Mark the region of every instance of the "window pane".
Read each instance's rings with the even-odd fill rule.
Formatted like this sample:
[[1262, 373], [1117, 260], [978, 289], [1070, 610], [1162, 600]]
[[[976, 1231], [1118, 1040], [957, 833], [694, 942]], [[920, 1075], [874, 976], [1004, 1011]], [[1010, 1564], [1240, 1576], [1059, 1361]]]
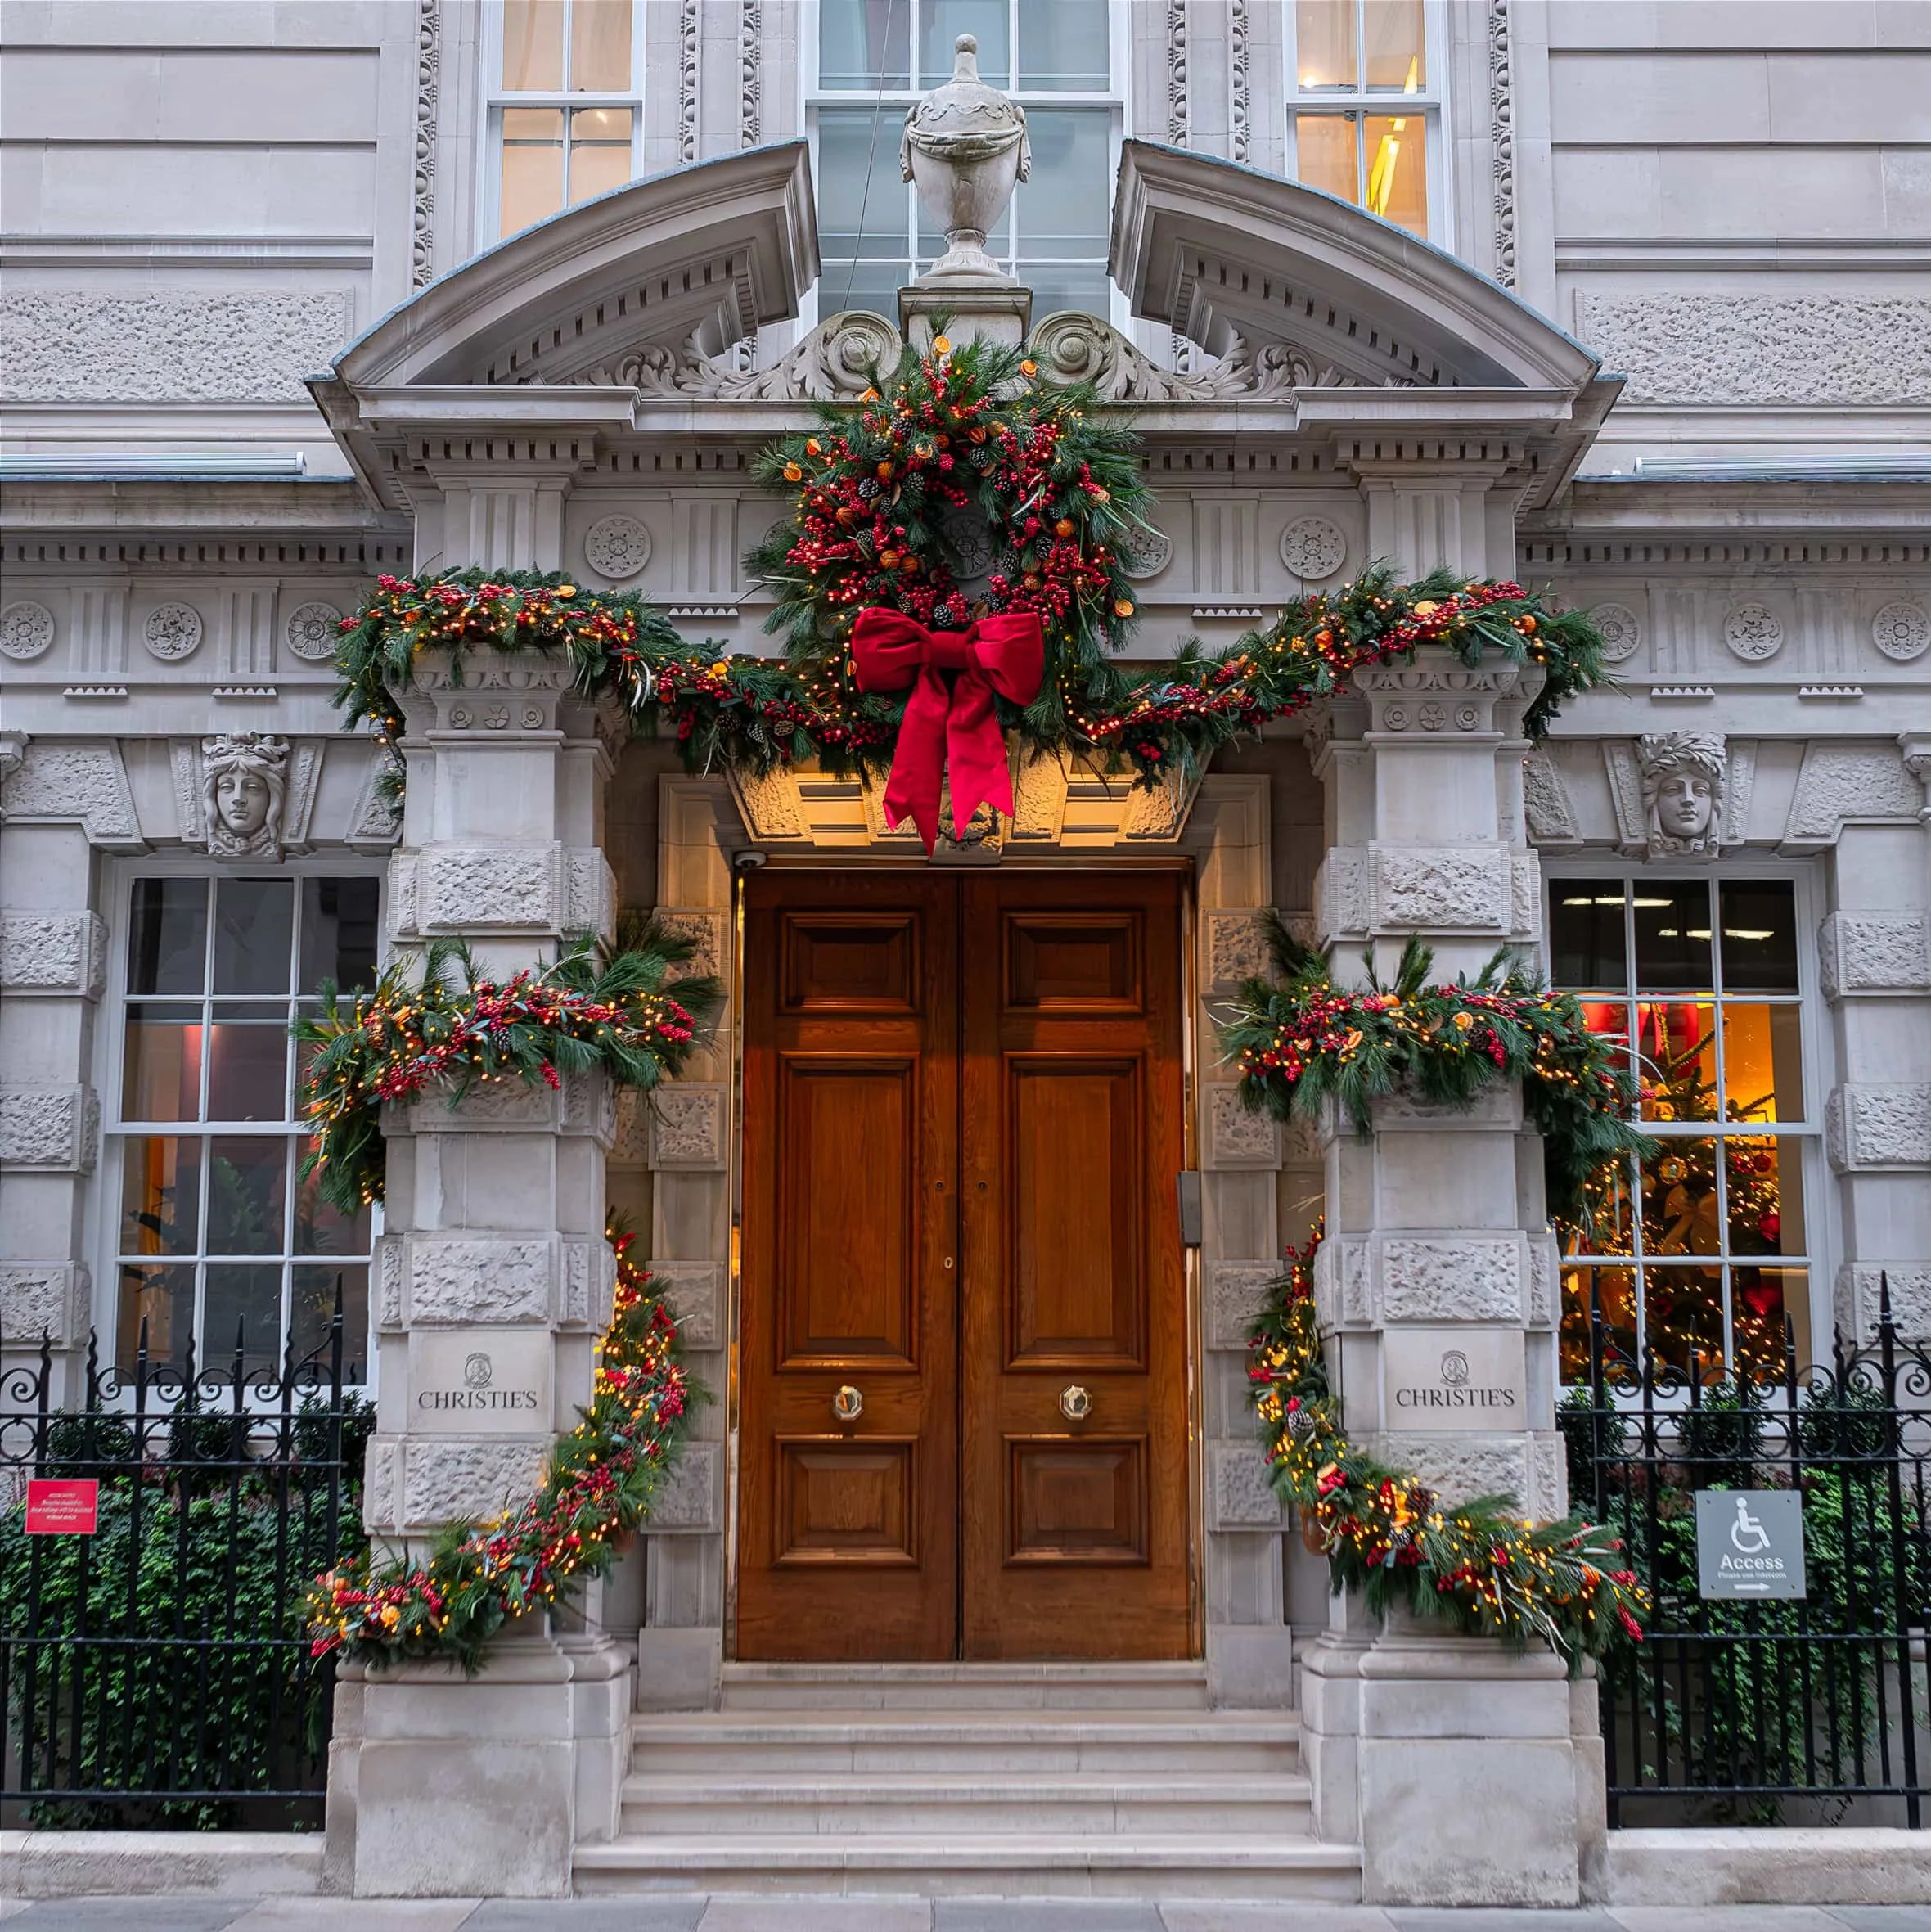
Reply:
[[1572, 1383], [1586, 1380], [1589, 1373], [1592, 1295], [1605, 1328], [1602, 1343], [1605, 1367], [1612, 1370], [1618, 1362], [1632, 1363], [1638, 1359], [1636, 1272], [1630, 1268], [1572, 1268], [1563, 1270], [1560, 1345], [1563, 1380]]
[[1110, 83], [1109, 20], [1106, 0], [1051, 0], [1051, 3], [1021, 6], [1019, 17], [1020, 86], [1051, 91], [1105, 90]]
[[339, 1280], [343, 1304], [343, 1372], [344, 1382], [364, 1383], [367, 1379], [368, 1334], [367, 1272], [365, 1266], [297, 1267], [292, 1270], [290, 1323], [293, 1354], [297, 1362], [320, 1354], [326, 1366]]
[[1762, 1005], [1726, 1002], [1723, 1009], [1725, 1117], [1737, 1120], [1795, 1123], [1805, 1119], [1800, 1047], [1801, 1032], [1800, 1009], [1794, 1005]]
[[[295, 1252], [300, 1254], [330, 1256], [367, 1256], [370, 1248], [371, 1214], [366, 1205], [351, 1219], [322, 1200], [316, 1176], [297, 1180], [295, 1222]], [[297, 1147], [298, 1164], [303, 1151]]]
[[569, 86], [573, 91], [623, 92], [632, 87], [632, 0], [574, 0], [570, 11]]
[[551, 90], [562, 87], [565, 12], [564, 0], [504, 0], [502, 85], [506, 91]]
[[1803, 1205], [1800, 1144], [1769, 1137], [1730, 1140], [1726, 1145], [1730, 1252], [1740, 1255], [1803, 1255], [1806, 1251], [1806, 1229]]
[[1670, 1138], [1661, 1142], [1659, 1151], [1643, 1161], [1643, 1216], [1641, 1235], [1645, 1252], [1650, 1255], [1717, 1255], [1721, 1250], [1716, 1170], [1716, 1142], [1712, 1139]]
[[1641, 1114], [1645, 1119], [1671, 1121], [1714, 1119], [1717, 1117], [1715, 1007], [1710, 1004], [1645, 1002], [1638, 1004], [1636, 1045], [1642, 1088]]
[[1794, 1332], [1797, 1362], [1800, 1370], [1812, 1362], [1807, 1270], [1800, 1268], [1743, 1267], [1731, 1270], [1732, 1317], [1738, 1367], [1769, 1379], [1781, 1378], [1785, 1368], [1785, 1320]]
[[1637, 984], [1641, 990], [1706, 989], [1713, 987], [1708, 882], [1705, 881], [1655, 882], [1645, 880], [1637, 884], [1632, 895]]
[[826, 89], [902, 88], [909, 86], [910, 24], [913, 0], [820, 0], [820, 86]]
[[218, 993], [243, 994], [286, 993], [290, 990], [295, 894], [293, 880], [223, 878], [217, 882], [214, 990]]
[[122, 1115], [125, 1119], [161, 1121], [193, 1120], [199, 1118], [203, 1033], [200, 1007], [159, 1004], [130, 1005], [126, 1022]]
[[1587, 880], [1552, 882], [1551, 890], [1551, 952], [1553, 981], [1556, 985], [1573, 989], [1626, 990], [1627, 986], [1623, 889]]
[[219, 1375], [232, 1371], [237, 1337], [242, 1341], [244, 1374], [278, 1366], [281, 1353], [281, 1268], [279, 1263], [236, 1265], [217, 1263], [207, 1267], [205, 1292], [202, 1359], [207, 1369]]
[[1366, 205], [1370, 211], [1417, 235], [1425, 236], [1428, 227], [1426, 123], [1419, 115], [1398, 117], [1368, 117], [1364, 123], [1364, 146], [1369, 160]]
[[1302, 182], [1354, 204], [1359, 201], [1359, 191], [1356, 142], [1356, 124], [1353, 119], [1341, 115], [1296, 115], [1296, 178]]
[[1728, 992], [1798, 992], [1794, 886], [1787, 883], [1725, 883], [1719, 887], [1722, 916], [1721, 944], [1724, 986]]
[[222, 1018], [218, 1007], [218, 1019], [210, 1030], [208, 1119], [214, 1121], [281, 1122], [290, 1118], [289, 1038], [286, 1012], [277, 1010], [264, 1018], [250, 1014], [244, 1022]]
[[192, 1331], [196, 1270], [192, 1264], [122, 1267], [116, 1340], [116, 1365], [124, 1376], [134, 1374], [146, 1325], [145, 1342], [150, 1365], [178, 1361], [184, 1356]]
[[503, 110], [500, 232], [506, 236], [558, 213], [564, 205], [563, 115], [560, 110], [511, 108]]
[[1363, 32], [1366, 85], [1371, 91], [1414, 92], [1425, 86], [1423, 0], [1364, 0]]
[[949, 80], [954, 70], [956, 38], [970, 33], [978, 38], [978, 70], [982, 79], [994, 87], [1009, 86], [1010, 58], [1007, 38], [1008, 16], [1006, 0], [925, 0], [920, 11], [920, 56], [922, 85], [929, 87]]
[[821, 110], [818, 119], [817, 208], [821, 243], [826, 256], [908, 259], [907, 189], [900, 178], [896, 110]]
[[[1338, 88], [1353, 91], [1357, 84], [1357, 65], [1354, 38], [1356, 16], [1354, 0], [1298, 0], [1295, 13], [1296, 64], [1300, 89], [1306, 92]], [[1312, 180], [1303, 167], [1301, 179]]]
[[1653, 1268], [1644, 1271], [1645, 1339], [1650, 1348], [1667, 1363], [1689, 1371], [1694, 1350], [1702, 1372], [1707, 1375], [1726, 1359], [1720, 1268]]
[[205, 986], [208, 880], [197, 878], [149, 878], [135, 880], [132, 892], [128, 981], [130, 993], [198, 993]]
[[218, 1254], [280, 1255], [285, 1250], [284, 1205], [290, 1142], [281, 1137], [218, 1137], [210, 1142], [206, 1252]]
[[1606, 1165], [1585, 1191], [1586, 1203], [1591, 1211], [1591, 1224], [1569, 1236], [1571, 1253], [1630, 1256], [1635, 1253], [1635, 1210], [1632, 1189], [1632, 1169], [1625, 1160]]
[[133, 1137], [124, 1143], [123, 1153], [123, 1214], [119, 1240], [123, 1254], [151, 1255], [191, 1255], [196, 1252], [200, 1210], [200, 1140], [158, 1136]]
[[894, 318], [897, 314], [897, 290], [911, 277], [911, 264], [903, 259], [887, 263], [827, 259], [823, 260], [820, 290], [825, 315], [846, 311], [864, 312]]
[[1109, 282], [1102, 263], [1031, 263], [1021, 257], [1018, 274], [1034, 290], [1034, 315], [1040, 318], [1056, 313], [1070, 311], [1105, 317], [1110, 308]]
[[632, 109], [605, 107], [575, 110], [570, 116], [571, 149], [569, 171], [569, 198], [573, 205], [623, 185], [632, 178]]
[[1029, 128], [1033, 157], [1031, 179], [1017, 191], [1018, 229], [1021, 258], [1093, 257], [1103, 263], [1107, 253], [1110, 222], [1109, 117], [1105, 112], [1041, 109], [1029, 114]]
[[334, 879], [309, 878], [302, 881], [301, 967], [298, 992], [313, 994], [326, 979], [344, 989], [371, 986], [376, 975], [380, 881], [373, 877]]

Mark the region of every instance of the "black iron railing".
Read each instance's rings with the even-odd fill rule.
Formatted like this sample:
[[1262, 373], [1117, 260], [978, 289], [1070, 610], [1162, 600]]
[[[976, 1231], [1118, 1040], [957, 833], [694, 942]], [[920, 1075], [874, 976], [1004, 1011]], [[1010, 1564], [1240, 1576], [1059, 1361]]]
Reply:
[[[1829, 1365], [1800, 1368], [1787, 1324], [1781, 1373], [1740, 1372], [1692, 1355], [1683, 1367], [1619, 1354], [1598, 1310], [1591, 1323], [1590, 1380], [1561, 1410], [1574, 1504], [1617, 1529], [1654, 1601], [1647, 1641], [1604, 1669], [1600, 1695], [1611, 1824], [1856, 1822], [1921, 1826], [1931, 1762], [1931, 1677], [1925, 1650], [1931, 1619], [1931, 1357], [1898, 1340], [1885, 1281], [1875, 1345], [1859, 1349], [1837, 1338]], [[1704, 1598], [1699, 1592], [1695, 1496], [1699, 1490], [1786, 1489], [1802, 1497], [1807, 1594], [1800, 1600], [1751, 1601]]]
[[[0, 1822], [12, 1826], [279, 1827], [320, 1822], [333, 1677], [331, 1661], [311, 1660], [301, 1621], [309, 1580], [360, 1543], [361, 1460], [370, 1421], [367, 1405], [343, 1387], [344, 1324], [339, 1298], [330, 1335], [316, 1355], [263, 1371], [251, 1365], [239, 1333], [232, 1359], [215, 1365], [151, 1359], [146, 1327], [131, 1371], [101, 1368], [91, 1339], [79, 1402], [53, 1407], [57, 1367], [49, 1346], [0, 1377], [0, 1715], [5, 1719]], [[97, 1484], [97, 1524], [91, 1533], [29, 1533], [28, 1486], [34, 1479]]]

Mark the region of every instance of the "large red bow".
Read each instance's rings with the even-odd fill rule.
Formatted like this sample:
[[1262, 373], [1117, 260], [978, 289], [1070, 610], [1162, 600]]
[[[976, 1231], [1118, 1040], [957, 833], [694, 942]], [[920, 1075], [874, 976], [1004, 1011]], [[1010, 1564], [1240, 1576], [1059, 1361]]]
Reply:
[[[858, 685], [866, 692], [895, 692], [911, 687], [884, 803], [888, 825], [912, 817], [929, 855], [938, 829], [942, 780], [949, 765], [954, 831], [962, 842], [967, 823], [983, 802], [1012, 816], [1014, 802], [1006, 754], [993, 702], [994, 692], [1023, 705], [1037, 696], [1043, 674], [1042, 628], [1037, 613], [1019, 613], [979, 619], [963, 632], [931, 631], [902, 613], [873, 608], [859, 615], [851, 639]], [[947, 673], [956, 674], [948, 691]]]

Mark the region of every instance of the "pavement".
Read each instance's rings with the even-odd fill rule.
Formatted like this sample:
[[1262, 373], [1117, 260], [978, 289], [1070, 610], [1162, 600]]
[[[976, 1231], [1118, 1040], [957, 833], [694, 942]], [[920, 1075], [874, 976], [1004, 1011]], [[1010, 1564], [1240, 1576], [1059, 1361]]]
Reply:
[[1931, 1932], [1931, 1906], [1709, 1906], [1586, 1907], [1575, 1910], [1460, 1909], [1214, 1903], [830, 1898], [670, 1896], [560, 1901], [471, 1900], [353, 1901], [336, 1898], [227, 1898], [169, 1897], [0, 1900], [6, 1932]]

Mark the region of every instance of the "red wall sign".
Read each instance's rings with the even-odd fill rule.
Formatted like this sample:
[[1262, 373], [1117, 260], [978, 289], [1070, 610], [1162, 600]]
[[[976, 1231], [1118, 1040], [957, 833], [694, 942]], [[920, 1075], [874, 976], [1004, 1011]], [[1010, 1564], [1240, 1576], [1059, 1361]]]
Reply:
[[25, 1527], [29, 1534], [92, 1534], [97, 1530], [98, 1486], [97, 1479], [40, 1479], [28, 1481]]

